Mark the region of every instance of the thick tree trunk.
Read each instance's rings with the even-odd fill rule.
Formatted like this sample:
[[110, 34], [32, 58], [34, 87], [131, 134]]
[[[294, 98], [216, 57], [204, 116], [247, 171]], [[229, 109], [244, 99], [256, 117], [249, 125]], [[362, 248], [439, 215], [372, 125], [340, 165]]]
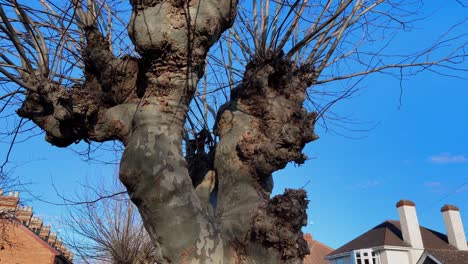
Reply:
[[161, 251], [161, 258], [157, 263], [221, 263], [223, 249], [221, 239], [213, 218], [206, 211], [196, 194], [189, 176], [185, 160], [181, 152], [183, 126], [187, 108], [177, 102], [163, 102], [155, 96], [143, 99], [135, 114], [133, 127], [134, 129], [130, 136], [122, 158], [120, 170], [120, 177], [130, 193], [132, 201], [137, 205], [142, 216], [147, 230]]
[[302, 106], [305, 96], [305, 89], [313, 83], [313, 70], [299, 69], [278, 54], [266, 59], [254, 59], [247, 68], [242, 84], [232, 92], [230, 101], [220, 109], [214, 129], [220, 140], [212, 154], [202, 156], [206, 164], [197, 167], [193, 156], [184, 157], [182, 151], [182, 137], [188, 109], [203, 71], [205, 59], [209, 49], [219, 38], [221, 33], [230, 27], [235, 15], [237, 2], [228, 0], [180, 1], [133, 1], [133, 16], [128, 27], [129, 34], [142, 58], [116, 58], [111, 52], [97, 25], [87, 21], [84, 27], [88, 44], [84, 51], [86, 83], [71, 90], [49, 82], [36, 92], [30, 92], [18, 114], [30, 119], [46, 131], [48, 142], [63, 147], [80, 140], [92, 140], [96, 141], [121, 140], [125, 146], [120, 167], [120, 178], [140, 212], [145, 226], [158, 250], [158, 263], [229, 264], [233, 263], [270, 264], [281, 263], [300, 264], [308, 249], [300, 231], [306, 222], [307, 197], [303, 190], [288, 190], [282, 195], [269, 199], [273, 186], [272, 173], [285, 167], [288, 162], [302, 163], [306, 158], [301, 152], [306, 143], [316, 139], [313, 129], [316, 115], [308, 113]]

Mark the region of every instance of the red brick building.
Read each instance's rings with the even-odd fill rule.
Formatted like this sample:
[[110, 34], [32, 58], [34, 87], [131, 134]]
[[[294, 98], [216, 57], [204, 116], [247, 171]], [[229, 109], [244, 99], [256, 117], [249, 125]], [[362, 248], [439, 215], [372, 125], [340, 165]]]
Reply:
[[325, 260], [324, 257], [334, 251], [335, 250], [322, 243], [316, 240], [314, 240], [310, 234], [305, 234], [304, 237], [308, 244], [310, 252], [304, 259], [304, 264], [329, 264], [328, 260]]
[[5, 196], [0, 189], [0, 212], [3, 219], [0, 219], [1, 234], [0, 241], [0, 264], [71, 264], [73, 259], [73, 255], [62, 242], [61, 238], [57, 238], [57, 234], [51, 231], [51, 226], [43, 225], [43, 221], [39, 218], [33, 216], [32, 207], [22, 207], [18, 205], [19, 200], [19, 196], [18, 192], [11, 192]]

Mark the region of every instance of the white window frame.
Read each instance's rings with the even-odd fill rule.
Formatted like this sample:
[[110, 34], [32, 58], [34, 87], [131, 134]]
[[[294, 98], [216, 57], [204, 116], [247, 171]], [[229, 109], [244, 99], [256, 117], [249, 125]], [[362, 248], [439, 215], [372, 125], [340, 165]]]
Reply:
[[[353, 252], [354, 262], [355, 264], [381, 264], [379, 251], [368, 248], [369, 249], [364, 249], [354, 250]], [[366, 259], [368, 262], [366, 263]]]

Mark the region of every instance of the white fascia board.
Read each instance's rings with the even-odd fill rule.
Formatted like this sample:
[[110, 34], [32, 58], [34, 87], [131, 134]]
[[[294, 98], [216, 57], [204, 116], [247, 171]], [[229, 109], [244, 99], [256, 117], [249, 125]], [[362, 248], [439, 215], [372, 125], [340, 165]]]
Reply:
[[324, 257], [324, 259], [329, 260], [342, 257], [346, 256], [350, 256], [353, 251], [349, 251], [351, 252], [346, 252], [334, 255]]
[[376, 250], [386, 250], [403, 251], [409, 251], [415, 249], [413, 248], [408, 247], [392, 246], [385, 245], [383, 246], [374, 247], [371, 249]]

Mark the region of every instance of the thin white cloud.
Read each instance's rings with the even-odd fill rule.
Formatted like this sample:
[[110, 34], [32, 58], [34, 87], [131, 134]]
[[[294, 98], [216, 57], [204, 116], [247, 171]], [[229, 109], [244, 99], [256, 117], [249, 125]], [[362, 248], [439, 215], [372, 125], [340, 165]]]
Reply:
[[354, 186], [354, 187], [358, 189], [363, 190], [370, 189], [378, 186], [382, 183], [380, 181], [376, 180], [369, 180], [364, 182], [358, 183]]
[[358, 182], [357, 182], [347, 185], [344, 187], [346, 190], [357, 191], [363, 191], [378, 188], [382, 183], [383, 182], [378, 179], [368, 179], [370, 180], [366, 180]]
[[433, 193], [442, 194], [446, 192], [446, 187], [443, 183], [435, 181], [430, 181], [432, 182], [424, 182], [424, 187], [429, 191]]
[[442, 186], [442, 183], [440, 182], [424, 182], [424, 186], [427, 187], [438, 187]]
[[434, 155], [429, 157], [429, 162], [437, 164], [453, 164], [468, 163], [468, 157], [465, 157], [467, 156], [461, 154], [441, 153], [442, 154]]

